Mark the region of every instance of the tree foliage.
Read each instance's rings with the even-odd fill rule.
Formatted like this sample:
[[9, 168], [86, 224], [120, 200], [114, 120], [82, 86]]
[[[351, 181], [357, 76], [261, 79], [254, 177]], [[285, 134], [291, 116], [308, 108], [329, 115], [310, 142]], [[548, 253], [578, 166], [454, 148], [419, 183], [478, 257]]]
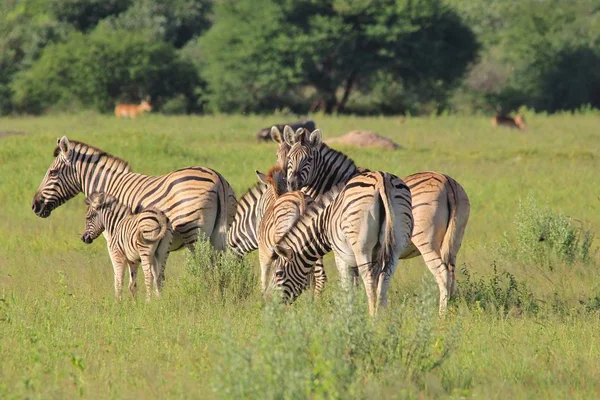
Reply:
[[143, 95], [152, 94], [157, 111], [163, 104], [165, 112], [198, 112], [207, 108], [221, 112], [261, 112], [284, 108], [300, 113], [311, 111], [386, 114], [427, 114], [450, 110], [507, 113], [524, 105], [539, 111], [573, 110], [587, 105], [600, 108], [600, 7], [597, 0], [317, 0], [0, 0], [0, 114], [15, 112], [40, 112], [65, 103], [107, 111], [119, 100], [136, 101]]
[[171, 45], [151, 40], [142, 35], [130, 35], [127, 31], [97, 30], [92, 35], [74, 34], [68, 42], [48, 46], [39, 60], [32, 68], [20, 74], [13, 84], [16, 106], [22, 110], [38, 113], [51, 106], [69, 105], [76, 103], [102, 111], [110, 111], [117, 101], [139, 101], [143, 96], [150, 95], [154, 99], [164, 99], [178, 95], [184, 95], [190, 102], [194, 101], [194, 87], [199, 83], [195, 69], [192, 64], [182, 59]]
[[462, 77], [468, 64], [476, 58], [477, 45], [474, 35], [455, 13], [439, 0], [354, 1], [344, 0], [321, 1], [303, 0], [242, 0], [223, 2], [217, 9], [215, 24], [203, 39], [206, 61], [206, 78], [212, 90], [212, 101], [217, 107], [233, 110], [258, 110], [273, 99], [282, 99], [292, 91], [304, 90], [312, 109], [320, 109], [326, 112], [341, 111], [346, 104], [353, 89], [359, 81], [367, 81], [378, 72], [385, 71], [407, 85], [450, 86]]

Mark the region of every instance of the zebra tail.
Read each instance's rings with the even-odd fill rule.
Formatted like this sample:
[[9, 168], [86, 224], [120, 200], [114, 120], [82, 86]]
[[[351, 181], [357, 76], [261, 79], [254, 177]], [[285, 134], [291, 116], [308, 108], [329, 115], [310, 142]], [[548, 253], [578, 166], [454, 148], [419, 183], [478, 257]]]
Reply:
[[380, 237], [383, 237], [378, 259], [378, 268], [380, 268], [379, 272], [385, 271], [386, 267], [395, 261], [394, 258], [397, 257], [395, 250], [396, 245], [395, 216], [391, 201], [391, 195], [393, 191], [391, 189], [391, 177], [385, 172], [382, 177], [384, 182], [379, 188], [379, 192], [384, 209], [385, 215], [385, 222], [381, 228]]
[[228, 229], [234, 218], [237, 206], [237, 202], [235, 196], [231, 187], [227, 181], [221, 175], [217, 173], [220, 179], [218, 193], [218, 209], [215, 224], [211, 238], [212, 245], [218, 250], [224, 250], [227, 248], [228, 238]]
[[[147, 244], [153, 244], [160, 240], [165, 236], [168, 226], [168, 220], [165, 214], [160, 211], [152, 209], [145, 209], [140, 215], [141, 218], [151, 221], [151, 223], [141, 224], [140, 228], [138, 232], [140, 242]], [[152, 213], [152, 216], [147, 215]], [[153, 228], [149, 229], [150, 225]]]
[[456, 261], [456, 255], [459, 249], [467, 222], [469, 217], [470, 209], [468, 196], [460, 184], [450, 177], [446, 176], [447, 180], [446, 187], [448, 205], [450, 214], [447, 228], [442, 242], [441, 251], [441, 257], [443, 262], [447, 265], [454, 265]]

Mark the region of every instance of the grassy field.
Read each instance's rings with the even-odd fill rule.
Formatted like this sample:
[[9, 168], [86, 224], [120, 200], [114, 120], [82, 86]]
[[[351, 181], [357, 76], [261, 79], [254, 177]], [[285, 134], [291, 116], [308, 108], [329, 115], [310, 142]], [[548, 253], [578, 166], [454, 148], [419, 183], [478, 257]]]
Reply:
[[[316, 302], [307, 294], [290, 308], [264, 303], [258, 291], [255, 253], [241, 265], [225, 258], [219, 271], [204, 266], [207, 249], [200, 245], [196, 259], [186, 252], [173, 253], [169, 259], [164, 297], [148, 304], [139, 299], [117, 303], [112, 296], [112, 271], [103, 239], [88, 247], [79, 238], [84, 226], [85, 206], [81, 195], [53, 212], [49, 220], [36, 217], [29, 207], [32, 197], [51, 161], [56, 138], [63, 135], [94, 145], [129, 161], [135, 171], [154, 175], [190, 165], [211, 166], [228, 179], [239, 197], [256, 181], [254, 170], [266, 171], [275, 160], [275, 144], [255, 144], [254, 135], [259, 128], [289, 117], [167, 117], [150, 114], [133, 122], [92, 114], [73, 116], [0, 119], [0, 398], [375, 398], [600, 398], [600, 275], [596, 241], [584, 232], [600, 232], [600, 116], [596, 115], [526, 116], [530, 128], [526, 133], [492, 129], [487, 118], [470, 117], [410, 118], [404, 123], [393, 118], [313, 117], [327, 138], [354, 129], [374, 130], [405, 146], [397, 152], [340, 147], [361, 166], [385, 170], [401, 176], [424, 170], [442, 171], [460, 181], [471, 198], [471, 217], [458, 259], [460, 297], [452, 303], [447, 318], [437, 319], [437, 289], [421, 258], [401, 262], [393, 281], [388, 310], [372, 321], [366, 314], [366, 302], [361, 293], [352, 301], [338, 295], [332, 259], [325, 263], [332, 279], [324, 298]], [[25, 133], [1, 137], [6, 130]]]

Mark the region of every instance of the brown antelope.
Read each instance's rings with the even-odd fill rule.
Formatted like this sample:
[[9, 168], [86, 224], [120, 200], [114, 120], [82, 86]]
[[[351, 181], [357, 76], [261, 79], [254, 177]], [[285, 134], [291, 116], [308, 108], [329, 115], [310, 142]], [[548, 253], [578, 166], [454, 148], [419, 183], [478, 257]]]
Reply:
[[501, 126], [502, 127], [515, 128], [525, 130], [526, 128], [524, 117], [517, 115], [513, 118], [501, 115], [497, 115], [492, 118], [491, 123], [493, 127], [497, 127]]
[[120, 118], [128, 117], [134, 120], [138, 114], [142, 113], [145, 111], [151, 112], [152, 108], [149, 102], [150, 98], [149, 97], [144, 100], [138, 105], [130, 104], [120, 104], [115, 107], [115, 117]]

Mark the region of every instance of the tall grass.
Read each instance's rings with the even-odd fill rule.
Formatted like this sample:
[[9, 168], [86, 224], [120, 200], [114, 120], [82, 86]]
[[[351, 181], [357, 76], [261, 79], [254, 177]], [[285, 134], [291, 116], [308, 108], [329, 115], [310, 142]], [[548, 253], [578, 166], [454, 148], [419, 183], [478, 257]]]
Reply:
[[[528, 133], [492, 129], [487, 118], [448, 116], [406, 119], [311, 116], [328, 138], [356, 129], [374, 130], [405, 146], [398, 152], [340, 147], [360, 165], [404, 176], [418, 171], [437, 170], [452, 176], [465, 187], [471, 201], [471, 216], [457, 261], [459, 294], [443, 320], [436, 317], [437, 289], [421, 258], [401, 261], [390, 288], [388, 310], [374, 319], [367, 317], [363, 290], [350, 299], [339, 295], [333, 258], [325, 258], [330, 279], [322, 299], [316, 301], [304, 294], [292, 307], [265, 301], [259, 293], [257, 259], [253, 254], [240, 261], [231, 255], [217, 255], [200, 242], [193, 255], [186, 250], [170, 254], [162, 297], [147, 303], [126, 296], [120, 304], [113, 297], [113, 272], [104, 242], [85, 245], [79, 239], [85, 215], [83, 198], [74, 198], [43, 220], [31, 213], [30, 200], [51, 161], [56, 138], [65, 135], [94, 145], [129, 161], [134, 171], [159, 175], [185, 166], [202, 165], [216, 169], [230, 182], [239, 196], [256, 181], [254, 170], [266, 170], [275, 160], [275, 144], [256, 144], [255, 131], [284, 117], [252, 116], [165, 117], [150, 114], [133, 121], [117, 121], [114, 117], [92, 114], [0, 119], [0, 131], [23, 131], [24, 135], [0, 136], [0, 398], [363, 398], [600, 398], [600, 345], [600, 278], [597, 252], [600, 202], [594, 188], [600, 187], [598, 168], [600, 141], [597, 113], [552, 116], [527, 114]], [[546, 202], [527, 203], [526, 194]]]
[[231, 336], [226, 338], [223, 359], [214, 388], [220, 398], [236, 398], [300, 399], [305, 398], [369, 398], [368, 394], [385, 388], [386, 380], [394, 375], [397, 384], [401, 382], [407, 393], [415, 395], [424, 388], [426, 375], [440, 367], [455, 348], [460, 336], [460, 327], [455, 324], [441, 324], [437, 317], [437, 295], [430, 282], [426, 283], [416, 299], [398, 304], [374, 320], [367, 314], [363, 296], [348, 296], [337, 287], [331, 291], [329, 299], [316, 303], [305, 301], [288, 308], [277, 301], [269, 302], [262, 312], [261, 323], [251, 346], [240, 347]]

